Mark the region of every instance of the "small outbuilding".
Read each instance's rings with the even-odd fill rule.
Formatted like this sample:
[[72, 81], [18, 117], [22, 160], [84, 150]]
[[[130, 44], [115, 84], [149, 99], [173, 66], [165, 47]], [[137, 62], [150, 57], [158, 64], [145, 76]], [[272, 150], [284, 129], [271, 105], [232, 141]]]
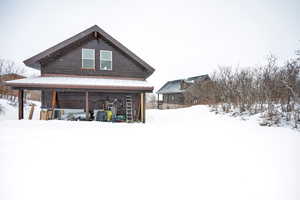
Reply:
[[158, 99], [157, 104], [158, 108], [162, 109], [169, 108], [174, 108], [185, 107], [191, 105], [205, 103], [206, 100], [205, 95], [198, 92], [196, 92], [197, 87], [201, 86], [204, 82], [209, 81], [210, 81], [210, 78], [207, 74], [205, 75], [190, 77], [185, 79], [181, 79], [169, 81], [162, 86], [157, 92], [158, 97], [156, 98]]

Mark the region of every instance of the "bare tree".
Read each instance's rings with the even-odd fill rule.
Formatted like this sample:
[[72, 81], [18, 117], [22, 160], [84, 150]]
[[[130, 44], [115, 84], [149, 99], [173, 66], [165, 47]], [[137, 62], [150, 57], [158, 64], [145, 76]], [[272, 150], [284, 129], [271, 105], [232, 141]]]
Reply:
[[16, 101], [16, 97], [12, 95], [8, 92], [7, 88], [3, 86], [3, 82], [6, 81], [7, 76], [3, 76], [6, 75], [10, 76], [9, 75], [13, 76], [15, 74], [21, 75], [24, 74], [25, 70], [24, 68], [16, 66], [14, 62], [9, 60], [4, 59], [0, 59], [0, 92], [1, 98], [6, 98], [12, 101]]
[[156, 95], [152, 93], [147, 93], [146, 96], [147, 94], [146, 98], [147, 104], [146, 103], [147, 107], [147, 108], [152, 109], [156, 108]]
[[15, 62], [8, 60], [4, 59], [0, 59], [0, 75], [7, 74], [20, 74], [18, 75], [24, 74], [25, 70], [23, 67], [19, 67], [15, 65]]
[[277, 58], [271, 54], [268, 58], [266, 65], [253, 68], [247, 68], [232, 70], [232, 67], [221, 67], [210, 76], [211, 80], [209, 83], [194, 87], [191, 91], [196, 94], [199, 93], [205, 94], [209, 100], [208, 102], [216, 109], [221, 108], [221, 111], [225, 112], [238, 111], [241, 113], [247, 111], [247, 113], [264, 113], [265, 117], [273, 121], [273, 123], [279, 123], [279, 118], [283, 119], [284, 118], [288, 121], [293, 120], [295, 128], [300, 124], [300, 84], [299, 73], [300, 69], [299, 62], [296, 60], [289, 61], [284, 65], [280, 67], [277, 63]]

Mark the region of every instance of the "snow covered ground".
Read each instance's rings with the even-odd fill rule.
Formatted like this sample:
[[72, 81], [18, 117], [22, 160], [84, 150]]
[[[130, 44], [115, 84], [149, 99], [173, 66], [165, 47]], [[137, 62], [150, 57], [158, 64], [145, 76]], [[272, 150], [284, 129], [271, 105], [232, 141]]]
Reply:
[[214, 114], [205, 106], [194, 107], [174, 110], [148, 110], [146, 124], [134, 124], [87, 122], [23, 120], [0, 120], [0, 200], [7, 200], [90, 199], [152, 199], [191, 199], [270, 200], [300, 200], [300, 136], [299, 132], [287, 128], [269, 127], [260, 127], [255, 119], [245, 121], [227, 116]]
[[[4, 107], [3, 108], [3, 113], [1, 114], [0, 112], [0, 121], [3, 120], [17, 120], [18, 118], [18, 106], [17, 102], [11, 102], [5, 99], [1, 99], [0, 97], [0, 106]], [[34, 103], [36, 105], [33, 114], [33, 120], [38, 120], [40, 115], [40, 102], [36, 101], [30, 101], [24, 105], [24, 119], [28, 119], [31, 106], [30, 107], [30, 103]]]

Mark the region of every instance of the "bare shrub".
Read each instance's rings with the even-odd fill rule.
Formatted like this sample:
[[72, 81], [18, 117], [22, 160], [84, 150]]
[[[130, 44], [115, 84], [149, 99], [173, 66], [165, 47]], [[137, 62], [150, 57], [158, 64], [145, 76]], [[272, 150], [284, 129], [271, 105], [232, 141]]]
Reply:
[[282, 66], [277, 65], [277, 58], [271, 54], [268, 58], [266, 65], [253, 68], [245, 68], [233, 70], [231, 67], [221, 67], [211, 75], [211, 82], [199, 89], [202, 93], [206, 93], [213, 107], [218, 107], [221, 111], [226, 112], [237, 111], [241, 113], [246, 112], [251, 114], [260, 113], [265, 113], [265, 117], [273, 120], [274, 124], [280, 123], [279, 122], [280, 117], [290, 121], [293, 120], [294, 126], [296, 129], [299, 123], [300, 103], [299, 97], [300, 95], [300, 81], [298, 77], [300, 68], [299, 63], [297, 60], [287, 62]]

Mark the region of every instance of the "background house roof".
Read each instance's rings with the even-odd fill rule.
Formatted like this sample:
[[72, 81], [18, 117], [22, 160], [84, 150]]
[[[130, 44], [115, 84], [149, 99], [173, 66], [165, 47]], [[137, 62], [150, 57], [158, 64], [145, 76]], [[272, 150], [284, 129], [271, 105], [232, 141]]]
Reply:
[[198, 76], [190, 77], [184, 80], [188, 82], [189, 81], [193, 82], [196, 81], [201, 81], [209, 79], [209, 75], [207, 74]]
[[181, 93], [183, 92], [188, 88], [182, 89], [181, 84], [182, 82], [186, 82], [187, 84], [191, 84], [195, 83], [195, 81], [199, 82], [201, 81], [208, 80], [209, 78], [209, 76], [207, 74], [205, 75], [190, 77], [186, 79], [181, 79], [170, 81], [169, 81], [164, 85], [157, 91], [157, 94], [161, 94], [176, 93]]
[[0, 75], [0, 79], [1, 81], [5, 81], [19, 79], [25, 78], [25, 76], [18, 74], [14, 73], [10, 73], [8, 74], [4, 74]]
[[177, 80], [169, 81], [161, 88], [157, 91], [157, 94], [176, 93], [180, 93], [184, 91], [185, 90], [181, 90], [181, 81], [184, 79], [179, 79]]
[[153, 68], [148, 64], [136, 55], [123, 45], [103, 30], [99, 27], [95, 25], [91, 27], [60, 43], [52, 47], [51, 47], [44, 51], [24, 61], [24, 64], [32, 68], [39, 69], [41, 68], [40, 61], [43, 59], [49, 57], [54, 53], [88, 36], [94, 33], [94, 37], [102, 37], [109, 41], [112, 44], [130, 57], [137, 62], [149, 72], [149, 76], [156, 70]]

